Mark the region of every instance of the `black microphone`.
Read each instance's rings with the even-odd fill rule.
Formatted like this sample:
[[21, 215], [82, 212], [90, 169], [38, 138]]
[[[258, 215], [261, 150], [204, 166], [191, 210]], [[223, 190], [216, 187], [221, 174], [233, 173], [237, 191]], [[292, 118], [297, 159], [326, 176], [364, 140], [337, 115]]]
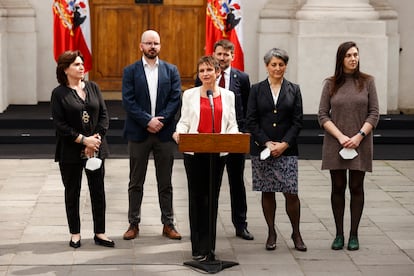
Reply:
[[207, 90], [207, 97], [208, 97], [212, 112], [212, 133], [215, 133], [214, 118], [214, 108], [213, 95], [213, 91], [211, 90]]
[[211, 108], [214, 109], [213, 95], [213, 91], [211, 90], [207, 90], [207, 97], [208, 97]]

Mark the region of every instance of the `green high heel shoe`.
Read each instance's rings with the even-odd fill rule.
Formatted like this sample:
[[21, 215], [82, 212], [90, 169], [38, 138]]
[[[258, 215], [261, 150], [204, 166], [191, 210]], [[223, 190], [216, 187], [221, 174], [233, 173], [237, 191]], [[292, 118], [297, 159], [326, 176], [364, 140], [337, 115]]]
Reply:
[[358, 237], [356, 236], [350, 236], [348, 243], [347, 249], [351, 251], [358, 250], [359, 248], [359, 244]]
[[338, 250], [343, 249], [344, 245], [344, 236], [342, 235], [338, 235], [338, 237], [337, 235], [332, 243], [331, 248], [333, 250]]

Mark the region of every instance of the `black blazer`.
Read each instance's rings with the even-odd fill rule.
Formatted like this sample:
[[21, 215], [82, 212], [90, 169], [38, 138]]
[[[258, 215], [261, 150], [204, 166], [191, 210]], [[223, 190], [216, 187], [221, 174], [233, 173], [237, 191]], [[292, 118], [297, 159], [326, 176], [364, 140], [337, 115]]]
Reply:
[[[235, 68], [231, 68], [230, 75], [230, 81], [228, 89], [234, 93], [235, 95], [236, 121], [237, 120], [239, 130], [242, 132], [246, 132], [246, 122], [247, 104], [250, 91], [250, 82], [248, 74]], [[200, 80], [197, 75], [195, 82], [195, 86], [199, 86], [202, 84]]]
[[268, 79], [252, 85], [250, 92], [247, 110], [247, 129], [252, 134], [251, 141], [251, 155], [259, 155], [264, 148], [267, 141], [287, 142], [290, 146], [283, 154], [289, 156], [298, 155], [297, 137], [303, 125], [303, 112], [301, 92], [299, 86], [285, 79], [284, 78], [276, 106], [274, 103]]
[[[127, 115], [124, 128], [124, 138], [133, 141], [139, 142], [145, 140], [148, 136], [147, 126], [152, 117], [151, 114], [151, 105], [148, 86], [142, 60], [140, 60], [124, 68], [122, 84], [122, 103]], [[164, 116], [163, 122], [164, 126], [157, 135], [161, 141], [172, 141], [172, 133], [174, 132], [176, 123], [175, 116], [179, 108], [181, 97], [181, 82], [178, 70], [176, 66], [163, 61], [159, 59], [157, 100], [156, 105], [155, 116]]]

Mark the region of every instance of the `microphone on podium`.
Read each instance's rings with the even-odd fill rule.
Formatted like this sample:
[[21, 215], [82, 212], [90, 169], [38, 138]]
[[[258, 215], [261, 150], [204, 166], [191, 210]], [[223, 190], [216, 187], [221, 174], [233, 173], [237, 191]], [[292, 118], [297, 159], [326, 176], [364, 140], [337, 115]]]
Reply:
[[212, 112], [212, 133], [215, 133], [214, 118], [214, 108], [213, 95], [213, 91], [211, 90], [207, 90], [207, 97], [208, 97]]
[[211, 108], [214, 109], [213, 95], [213, 91], [211, 90], [207, 90], [207, 97], [208, 97]]

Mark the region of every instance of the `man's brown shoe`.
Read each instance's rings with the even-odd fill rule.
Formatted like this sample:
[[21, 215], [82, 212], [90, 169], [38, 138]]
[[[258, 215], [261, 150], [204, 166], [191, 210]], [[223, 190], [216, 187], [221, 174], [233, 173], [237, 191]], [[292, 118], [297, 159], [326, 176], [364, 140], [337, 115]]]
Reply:
[[138, 225], [134, 224], [130, 224], [130, 225], [127, 231], [124, 233], [123, 238], [125, 240], [129, 240], [134, 239], [138, 236], [139, 230], [139, 229]]
[[163, 231], [163, 236], [165, 236], [171, 239], [180, 240], [181, 240], [182, 237], [181, 236], [174, 227], [175, 226], [165, 225], [164, 224]]

